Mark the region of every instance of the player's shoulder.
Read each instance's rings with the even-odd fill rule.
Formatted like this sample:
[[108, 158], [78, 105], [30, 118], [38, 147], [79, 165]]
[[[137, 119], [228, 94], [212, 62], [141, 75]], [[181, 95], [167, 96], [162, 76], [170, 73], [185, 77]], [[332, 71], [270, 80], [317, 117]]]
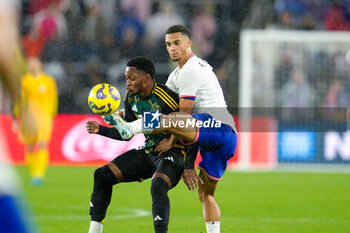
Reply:
[[41, 76], [46, 80], [49, 82], [55, 82], [56, 81], [54, 77], [47, 73], [43, 72], [41, 72]]
[[207, 61], [196, 56], [193, 57], [192, 56], [184, 66], [183, 69], [190, 70], [197, 70], [195, 71], [202, 70], [204, 68], [212, 68]]
[[21, 78], [22, 82], [22, 85], [27, 85], [32, 83], [34, 78], [34, 77], [31, 73], [27, 72], [29, 73], [25, 73]]
[[172, 90], [165, 85], [156, 83], [152, 92], [160, 102], [158, 103], [162, 103], [169, 107], [174, 111], [178, 110], [179, 104], [178, 106], [179, 101], [179, 97], [177, 93]]
[[156, 82], [154, 89], [154, 93], [159, 93], [160, 91], [160, 93], [164, 92], [169, 95], [174, 96], [176, 96], [174, 97], [178, 96], [178, 94], [172, 90], [167, 86], [163, 84], [157, 83]]
[[168, 80], [174, 78], [176, 75], [180, 70], [180, 69], [181, 68], [177, 67], [169, 74], [168, 79]]

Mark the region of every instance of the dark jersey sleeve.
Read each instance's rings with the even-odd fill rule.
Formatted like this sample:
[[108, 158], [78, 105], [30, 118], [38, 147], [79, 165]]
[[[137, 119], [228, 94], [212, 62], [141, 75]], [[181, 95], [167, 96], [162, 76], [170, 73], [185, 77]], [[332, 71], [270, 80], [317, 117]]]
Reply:
[[99, 130], [98, 134], [104, 136], [114, 139], [119, 140], [123, 140], [119, 133], [117, 129], [113, 127], [114, 128], [106, 127], [101, 125], [99, 126]]
[[153, 93], [155, 94], [159, 104], [160, 105], [162, 110], [160, 111], [164, 114], [170, 114], [168, 113], [179, 111], [179, 99], [178, 94], [173, 91], [166, 86], [162, 84], [156, 84], [155, 89], [154, 87]]
[[186, 147], [186, 155], [184, 163], [184, 169], [194, 169], [194, 164], [197, 157], [198, 151], [198, 146], [195, 144], [194, 144]]

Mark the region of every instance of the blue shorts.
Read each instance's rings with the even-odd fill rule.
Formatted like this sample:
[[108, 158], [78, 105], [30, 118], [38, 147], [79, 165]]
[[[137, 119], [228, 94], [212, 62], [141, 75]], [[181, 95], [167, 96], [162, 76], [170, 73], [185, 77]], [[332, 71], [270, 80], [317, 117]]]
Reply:
[[20, 209], [13, 197], [7, 196], [0, 196], [0, 210], [1, 208], [0, 215], [0, 233], [10, 232], [13, 233], [28, 233], [29, 231], [26, 227], [25, 225], [27, 225], [23, 218], [23, 214]]
[[205, 170], [211, 179], [215, 180], [219, 180], [223, 175], [227, 167], [228, 160], [234, 156], [235, 151], [237, 143], [237, 134], [233, 130], [231, 126], [222, 123], [220, 127], [215, 127], [216, 122], [209, 114], [203, 113], [193, 114], [193, 117], [199, 121], [207, 121], [210, 119], [213, 123], [210, 124], [209, 127], [202, 127], [197, 131], [197, 135], [195, 141], [199, 147], [202, 158], [202, 160], [199, 164], [199, 168]]

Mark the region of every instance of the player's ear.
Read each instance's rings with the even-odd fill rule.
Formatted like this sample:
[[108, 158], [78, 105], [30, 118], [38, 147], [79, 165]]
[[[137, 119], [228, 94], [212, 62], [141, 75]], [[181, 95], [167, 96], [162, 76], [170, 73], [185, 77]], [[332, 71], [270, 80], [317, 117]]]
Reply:
[[191, 47], [192, 45], [192, 40], [189, 39], [188, 42], [188, 46]]
[[152, 80], [152, 78], [150, 74], [148, 73], [146, 73], [146, 80]]
[[151, 83], [151, 76], [148, 74], [147, 73], [144, 77], [143, 81], [142, 81], [144, 85], [147, 85], [150, 81]]

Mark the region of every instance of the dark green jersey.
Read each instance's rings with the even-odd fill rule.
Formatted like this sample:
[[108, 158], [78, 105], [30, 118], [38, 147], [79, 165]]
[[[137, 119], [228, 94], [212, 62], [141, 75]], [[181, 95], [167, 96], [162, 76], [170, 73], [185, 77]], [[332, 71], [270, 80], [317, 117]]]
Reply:
[[[155, 83], [151, 95], [147, 98], [143, 99], [136, 95], [132, 95], [131, 93], [127, 92], [124, 98], [125, 112], [125, 120], [129, 122], [133, 121], [143, 116], [144, 112], [154, 112], [158, 111], [163, 114], [168, 114], [179, 110], [179, 101], [178, 94], [171, 90], [166, 86], [161, 84]], [[155, 147], [162, 139], [170, 137], [170, 135], [166, 133], [161, 133], [157, 134], [145, 134], [146, 141], [145, 144], [145, 149], [146, 153], [152, 153]]]
[[[141, 98], [137, 95], [133, 95], [127, 92], [124, 98], [125, 111], [124, 112], [125, 120], [129, 122], [133, 121], [137, 119], [142, 116], [144, 112], [154, 112], [158, 111], [163, 114], [168, 114], [179, 110], [179, 96], [165, 85], [155, 83], [150, 96], [144, 99]], [[158, 154], [152, 152], [156, 146], [162, 139], [170, 137], [170, 135], [166, 133], [160, 133], [158, 134], [144, 134], [146, 138], [145, 147], [144, 149], [145, 153], [153, 155], [153, 158], [159, 159]], [[198, 149], [197, 145], [194, 144], [189, 146], [185, 147], [186, 154], [184, 157], [184, 167], [187, 169], [194, 169], [194, 162], [196, 158]], [[122, 140], [120, 135], [116, 128], [105, 127], [101, 125], [100, 126], [98, 134], [118, 140]]]

